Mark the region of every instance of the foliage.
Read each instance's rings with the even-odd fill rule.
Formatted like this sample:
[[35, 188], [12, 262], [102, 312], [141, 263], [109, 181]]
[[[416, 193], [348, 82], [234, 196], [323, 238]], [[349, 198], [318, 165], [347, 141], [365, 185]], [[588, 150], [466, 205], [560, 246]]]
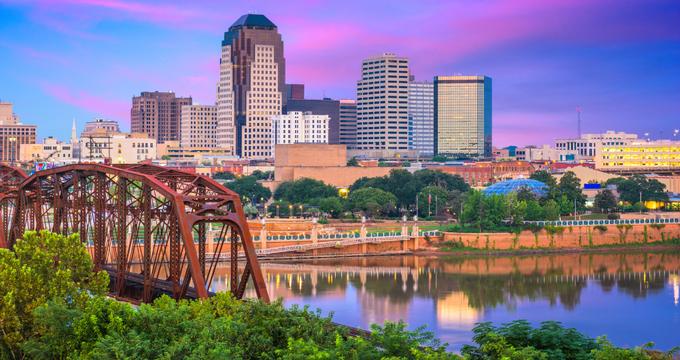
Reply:
[[[421, 327], [410, 332], [404, 322], [371, 325], [371, 333], [364, 337], [350, 335], [346, 329], [333, 324], [331, 318], [322, 316], [320, 312], [294, 306], [286, 310], [280, 300], [268, 305], [256, 300], [237, 300], [227, 293], [220, 293], [210, 299], [177, 301], [166, 296], [159, 297], [152, 303], [136, 307], [105, 297], [108, 276], [103, 272], [95, 273], [87, 251], [76, 234], [68, 237], [45, 232], [27, 232], [14, 248], [15, 252], [0, 249], [0, 283], [4, 292], [0, 302], [0, 325], [3, 337], [0, 346], [0, 358], [80, 359], [370, 359], [411, 359], [415, 360], [462, 359], [459, 355], [446, 352], [446, 346]], [[474, 345], [466, 345], [462, 351], [464, 358], [472, 360], [501, 359], [670, 359], [672, 354], [648, 353], [647, 348], [619, 349], [603, 338], [594, 340], [554, 322], [545, 322], [535, 329], [527, 321], [520, 320], [496, 327], [486, 322], [474, 327]]]
[[641, 193], [642, 201], [667, 201], [668, 197], [664, 184], [654, 179], [649, 179], [642, 175], [634, 175], [627, 179], [623, 180], [617, 180], [616, 184], [620, 199], [631, 204], [639, 202]]
[[78, 235], [65, 236], [43, 231], [39, 232], [29, 231], [15, 245], [13, 251], [0, 248], [0, 288], [2, 292], [0, 299], [0, 358], [16, 357], [20, 344], [36, 331], [36, 325], [32, 315], [34, 311], [49, 300], [62, 303], [70, 308], [86, 302], [90, 295], [101, 295], [106, 292], [108, 284], [108, 275], [104, 272], [94, 273], [89, 253], [81, 243]]
[[290, 205], [292, 205], [290, 202], [281, 200], [276, 200], [269, 205], [267, 210], [272, 216], [287, 217], [290, 215]]
[[447, 205], [449, 193], [444, 188], [437, 186], [427, 186], [421, 190], [421, 191], [418, 195], [418, 214], [424, 217], [432, 215], [436, 216], [443, 212], [446, 205]]
[[526, 320], [517, 320], [497, 327], [488, 322], [477, 324], [473, 329], [473, 339], [478, 346], [465, 345], [461, 352], [471, 360], [494, 359], [589, 359], [591, 351], [597, 349], [598, 344], [592, 339], [587, 337], [573, 329], [563, 327], [560, 323], [551, 321], [541, 323], [538, 328], [533, 328]]
[[551, 200], [547, 200], [543, 206], [543, 211], [544, 219], [550, 221], [559, 220], [560, 210], [559, 206], [555, 200], [549, 199]]
[[369, 187], [377, 188], [394, 194], [397, 198], [399, 207], [407, 208], [415, 205], [416, 196], [426, 187], [431, 186], [436, 186], [444, 189], [447, 191], [458, 191], [462, 193], [467, 192], [470, 188], [468, 184], [458, 175], [453, 175], [438, 171], [426, 169], [417, 171], [412, 174], [408, 171], [404, 169], [395, 169], [390, 172], [390, 174], [382, 177], [366, 178], [366, 177], [358, 179], [350, 188], [351, 192], [362, 188]]
[[385, 215], [392, 213], [396, 210], [397, 198], [391, 193], [376, 188], [366, 187], [350, 192], [348, 201], [350, 210], [355, 211], [360, 211], [369, 216]]
[[352, 157], [352, 158], [348, 160], [346, 165], [351, 167], [355, 167], [360, 165], [359, 164], [356, 158], [357, 157]]
[[222, 172], [218, 172], [213, 175], [213, 178], [219, 180], [232, 180], [236, 178], [234, 174], [228, 171], [224, 171]]
[[485, 229], [491, 229], [500, 225], [508, 217], [509, 209], [507, 198], [502, 195], [495, 195], [485, 196], [482, 192], [475, 190], [471, 190], [464, 205], [462, 220], [462, 224], [473, 226], [477, 228], [481, 231]]
[[581, 210], [585, 209], [585, 197], [582, 193], [580, 181], [573, 172], [567, 171], [560, 179], [558, 186], [559, 192], [567, 198], [570, 204], [576, 204], [577, 210]]
[[274, 193], [274, 198], [277, 200], [284, 200], [293, 203], [307, 203], [312, 200], [315, 199], [337, 196], [337, 189], [333, 186], [325, 184], [321, 181], [308, 178], [304, 178], [296, 180], [281, 183]]
[[273, 178], [273, 171], [266, 171], [256, 170], [252, 172], [250, 176], [252, 176], [256, 178], [258, 180], [268, 180]]
[[237, 193], [243, 198], [255, 203], [266, 202], [271, 196], [271, 191], [259, 183], [256, 177], [252, 176], [243, 176], [225, 184], [226, 186]]
[[594, 203], [594, 207], [599, 211], [603, 213], [607, 213], [612, 211], [616, 209], [617, 205], [617, 200], [612, 191], [607, 189], [601, 191], [595, 196]]
[[335, 218], [339, 217], [342, 213], [344, 209], [343, 199], [336, 197], [327, 197], [319, 200], [318, 204], [320, 211], [331, 216]]

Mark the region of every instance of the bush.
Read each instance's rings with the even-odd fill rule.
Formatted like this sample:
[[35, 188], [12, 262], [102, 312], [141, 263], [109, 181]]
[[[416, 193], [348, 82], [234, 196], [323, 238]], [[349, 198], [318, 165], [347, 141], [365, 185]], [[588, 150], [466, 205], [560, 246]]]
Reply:
[[599, 234], [604, 234], [608, 230], [607, 226], [603, 225], [597, 225], [592, 228], [595, 230], [597, 230], [601, 233]]
[[612, 220], [616, 220], [620, 219], [620, 214], [616, 213], [611, 213], [607, 215], [607, 219]]

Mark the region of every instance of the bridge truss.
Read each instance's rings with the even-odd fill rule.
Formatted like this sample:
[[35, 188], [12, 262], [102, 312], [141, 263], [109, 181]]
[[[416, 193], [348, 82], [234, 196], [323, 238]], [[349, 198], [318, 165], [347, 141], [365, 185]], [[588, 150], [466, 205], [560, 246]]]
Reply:
[[[0, 184], [0, 208], [1, 212], [0, 245], [11, 248], [25, 230], [48, 230], [63, 234], [79, 233], [81, 241], [88, 245], [96, 270], [106, 270], [111, 278], [111, 292], [118, 297], [147, 302], [162, 294], [167, 294], [175, 298], [204, 298], [208, 296], [211, 283], [220, 259], [229, 254], [231, 293], [242, 299], [250, 278], [259, 298], [269, 302], [268, 296], [251, 237], [238, 195], [209, 178], [187, 172], [151, 165], [107, 165], [86, 163], [63, 166], [38, 172], [28, 177], [22, 172], [9, 167], [0, 167], [0, 181], [6, 177], [16, 179], [14, 185]], [[219, 236], [207, 239], [208, 227]], [[243, 268], [239, 268], [239, 251], [244, 254]]]

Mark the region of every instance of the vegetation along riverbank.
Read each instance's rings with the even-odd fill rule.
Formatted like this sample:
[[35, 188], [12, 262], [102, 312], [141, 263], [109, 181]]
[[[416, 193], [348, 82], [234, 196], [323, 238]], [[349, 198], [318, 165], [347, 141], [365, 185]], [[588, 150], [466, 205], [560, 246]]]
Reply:
[[204, 301], [174, 300], [167, 297], [158, 298], [154, 303], [134, 307], [107, 297], [108, 276], [103, 272], [95, 272], [88, 252], [75, 235], [67, 237], [47, 232], [27, 232], [11, 251], [0, 248], [0, 288], [4, 289], [0, 302], [0, 358], [5, 359], [35, 358], [40, 359], [64, 358], [105, 359], [427, 359], [671, 359], [673, 354], [649, 351], [650, 344], [635, 349], [625, 349], [614, 346], [604, 337], [593, 339], [550, 320], [535, 328], [523, 320], [497, 326], [487, 323], [479, 323], [474, 330], [473, 344], [464, 347], [460, 354], [448, 353], [445, 346], [424, 329], [409, 331], [404, 323], [388, 323], [372, 326], [370, 335], [366, 337], [352, 336], [318, 311], [294, 307], [287, 310], [280, 301], [268, 305], [258, 301], [236, 301], [226, 292]]

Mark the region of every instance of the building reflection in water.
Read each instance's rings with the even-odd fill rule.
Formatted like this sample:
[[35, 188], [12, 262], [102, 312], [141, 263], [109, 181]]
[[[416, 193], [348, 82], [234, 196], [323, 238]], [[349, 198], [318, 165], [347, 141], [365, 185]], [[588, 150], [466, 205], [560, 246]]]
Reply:
[[[570, 313], [579, 307], [588, 288], [596, 289], [603, 294], [644, 299], [653, 294], [662, 294], [665, 288], [672, 289], [674, 303], [677, 307], [680, 297], [680, 253], [635, 252], [620, 254], [569, 254], [545, 256], [450, 258], [404, 256], [400, 257], [348, 258], [291, 263], [263, 263], [262, 268], [271, 298], [283, 298], [285, 303], [310, 304], [312, 308], [321, 307], [323, 311], [332, 311], [355, 320], [337, 319], [356, 322], [347, 324], [367, 328], [370, 324], [401, 320], [424, 323], [441, 331], [469, 331], [475, 323], [485, 320], [488, 311], [499, 308], [510, 314], [521, 304], [543, 302], [549, 307]], [[224, 264], [224, 272], [219, 271], [212, 284], [212, 291], [221, 291], [229, 288], [228, 264]], [[254, 296], [253, 289], [248, 289], [247, 295]]]

